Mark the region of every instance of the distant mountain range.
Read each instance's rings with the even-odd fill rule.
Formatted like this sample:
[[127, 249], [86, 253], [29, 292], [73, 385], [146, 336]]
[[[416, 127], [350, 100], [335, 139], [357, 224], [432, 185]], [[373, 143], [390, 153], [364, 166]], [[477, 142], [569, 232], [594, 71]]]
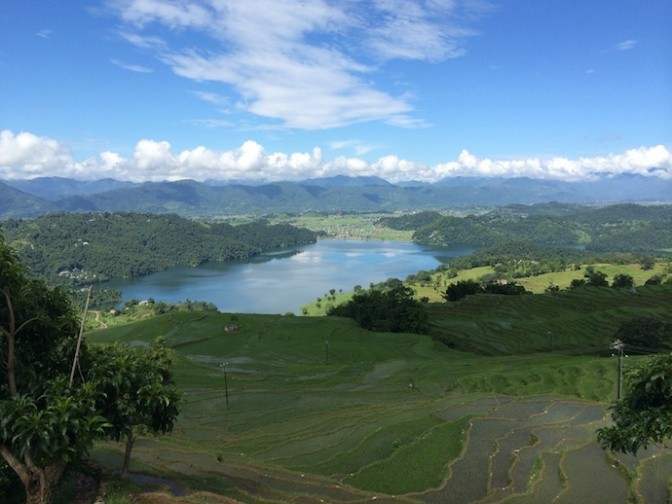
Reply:
[[217, 215], [316, 212], [366, 212], [412, 210], [439, 210], [472, 207], [492, 207], [513, 204], [533, 204], [553, 201], [563, 203], [594, 204], [609, 204], [627, 202], [647, 203], [672, 202], [672, 180], [628, 175], [591, 181], [573, 182], [524, 178], [447, 178], [435, 183], [408, 182], [396, 185], [377, 177], [355, 177], [339, 176], [294, 182], [252, 183], [211, 181], [203, 182], [191, 181], [133, 183], [111, 179], [84, 181], [58, 177], [49, 177], [24, 180], [0, 181], [0, 219], [33, 217], [51, 212], [135, 212], [172, 213], [180, 215], [205, 217]]

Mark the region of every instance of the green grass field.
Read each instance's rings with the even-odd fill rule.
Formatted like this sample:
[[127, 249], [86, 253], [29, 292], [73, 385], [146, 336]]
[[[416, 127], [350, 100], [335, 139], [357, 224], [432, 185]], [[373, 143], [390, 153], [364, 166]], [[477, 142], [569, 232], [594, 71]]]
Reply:
[[[175, 432], [170, 437], [141, 439], [134, 452], [132, 471], [161, 477], [190, 495], [159, 502], [224, 502], [224, 497], [244, 502], [420, 502], [666, 502], [670, 483], [667, 469], [670, 458], [655, 447], [635, 458], [607, 455], [596, 443], [595, 429], [607, 422], [606, 408], [615, 395], [617, 359], [594, 351], [609, 342], [617, 320], [635, 313], [666, 313], [672, 299], [672, 286], [638, 288], [637, 296], [612, 289], [582, 289], [561, 294], [509, 298], [480, 296], [452, 304], [430, 304], [432, 323], [464, 350], [452, 349], [427, 335], [369, 333], [358, 328], [352, 320], [336, 318], [180, 312], [88, 333], [90, 342], [123, 341], [135, 343], [165, 336], [177, 353], [176, 378], [186, 397]], [[112, 443], [98, 444], [93, 455], [109, 464], [119, 464], [123, 447]], [[224, 326], [233, 323], [240, 327], [235, 333], [224, 333]]]
[[[486, 275], [494, 273], [494, 268], [486, 266], [459, 271], [456, 277], [450, 279], [446, 272], [432, 272], [431, 281], [423, 283], [405, 281], [415, 290], [417, 299], [426, 298], [433, 302], [442, 302], [444, 294], [448, 285], [459, 281], [470, 280], [477, 280]], [[582, 279], [586, 265], [583, 265], [579, 270], [569, 269], [562, 271], [517, 279], [516, 282], [530, 292], [537, 294], [543, 293], [551, 286], [555, 286], [562, 290], [568, 289], [573, 279]], [[639, 264], [598, 264], [592, 265], [596, 270], [604, 272], [607, 276], [607, 280], [610, 284], [616, 275], [621, 274], [632, 276], [635, 287], [643, 286], [647, 280], [654, 276], [667, 276], [669, 269], [668, 263], [658, 262], [652, 270], [643, 270]], [[314, 301], [303, 306], [302, 313], [313, 316], [325, 315], [331, 306], [347, 301], [352, 298], [353, 292], [344, 292], [335, 295], [336, 299], [328, 299], [326, 294], [322, 296], [320, 302]]]

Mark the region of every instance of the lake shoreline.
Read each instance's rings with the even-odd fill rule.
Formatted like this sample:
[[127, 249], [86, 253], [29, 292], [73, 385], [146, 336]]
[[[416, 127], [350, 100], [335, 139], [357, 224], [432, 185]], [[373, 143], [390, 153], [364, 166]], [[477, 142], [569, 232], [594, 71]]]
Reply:
[[264, 253], [244, 261], [208, 262], [196, 267], [177, 267], [136, 278], [110, 280], [105, 287], [122, 290], [122, 303], [132, 299], [141, 301], [151, 298], [157, 301], [172, 302], [195, 300], [213, 303], [220, 311], [247, 313], [298, 313], [302, 306], [331, 290], [350, 291], [357, 285], [365, 286], [392, 278], [402, 279], [421, 270], [434, 270], [447, 258], [468, 253], [471, 249], [456, 249], [452, 250], [428, 247], [409, 242], [348, 237], [339, 239], [322, 237], [312, 244]]

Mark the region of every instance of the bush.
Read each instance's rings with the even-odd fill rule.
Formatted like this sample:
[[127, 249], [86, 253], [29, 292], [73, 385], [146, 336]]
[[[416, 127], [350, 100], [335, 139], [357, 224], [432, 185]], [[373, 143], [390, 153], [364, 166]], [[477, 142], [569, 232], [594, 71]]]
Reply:
[[653, 350], [667, 349], [672, 348], [672, 323], [666, 322], [654, 316], [636, 316], [621, 324], [616, 332], [615, 337], [630, 345], [638, 346]]
[[630, 288], [634, 287], [634, 281], [632, 276], [625, 274], [619, 274], [614, 277], [614, 279], [612, 283], [612, 287], [617, 288]]
[[475, 294], [481, 292], [481, 287], [480, 283], [473, 280], [463, 280], [455, 283], [451, 283], [447, 288], [443, 296], [447, 301], [451, 302], [459, 300], [469, 295]]
[[657, 275], [652, 277], [651, 277], [645, 281], [645, 285], [661, 285], [663, 280], [663, 276]]
[[595, 270], [591, 267], [587, 267], [584, 277], [586, 280], [586, 285], [593, 287], [608, 287], [607, 275], [601, 271]]
[[414, 291], [395, 278], [366, 291], [354, 294], [351, 300], [346, 303], [329, 308], [328, 315], [341, 316], [352, 318], [362, 327], [368, 330], [380, 332], [408, 332], [423, 333], [427, 331], [427, 315], [421, 302], [414, 299]]

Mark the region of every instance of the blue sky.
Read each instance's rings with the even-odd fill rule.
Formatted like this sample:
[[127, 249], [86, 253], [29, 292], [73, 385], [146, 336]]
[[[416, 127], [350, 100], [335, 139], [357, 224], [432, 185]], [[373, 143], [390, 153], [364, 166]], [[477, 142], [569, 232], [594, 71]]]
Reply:
[[413, 180], [435, 181], [447, 176], [524, 176], [573, 180], [626, 173], [672, 178], [672, 3], [668, 0], [405, 0], [70, 0], [4, 0], [0, 5], [0, 180], [55, 175], [86, 179], [109, 177], [131, 180], [222, 179], [291, 180], [340, 174], [380, 176], [392, 181]]

